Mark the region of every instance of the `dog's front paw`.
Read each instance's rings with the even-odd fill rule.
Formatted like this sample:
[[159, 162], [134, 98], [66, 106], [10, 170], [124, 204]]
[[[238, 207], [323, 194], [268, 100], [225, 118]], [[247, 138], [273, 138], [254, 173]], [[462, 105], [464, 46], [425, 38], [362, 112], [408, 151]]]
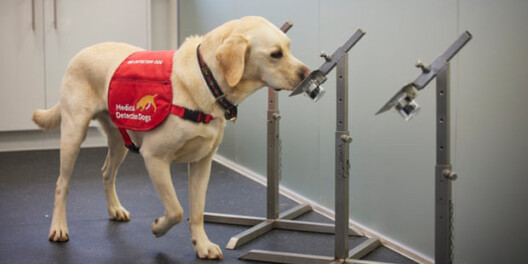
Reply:
[[[223, 254], [220, 248], [217, 244], [212, 243], [208, 241], [204, 243], [196, 243], [194, 247], [197, 255], [200, 259], [223, 259]], [[193, 244], [195, 243], [193, 240]]]
[[64, 223], [64, 225], [56, 224], [57, 225], [52, 225], [50, 228], [49, 236], [49, 240], [55, 242], [64, 242], [69, 240], [68, 228], [67, 227]]
[[166, 234], [172, 227], [180, 222], [183, 216], [183, 210], [181, 213], [171, 217], [162, 216], [154, 220], [151, 226], [152, 232], [156, 237], [160, 237]]
[[155, 237], [160, 237], [166, 234], [166, 232], [173, 226], [171, 225], [167, 225], [167, 220], [166, 222], [165, 217], [159, 217], [161, 218], [156, 218], [152, 223], [151, 228], [152, 232]]
[[130, 214], [124, 207], [120, 206], [119, 207], [109, 208], [108, 209], [109, 215], [111, 220], [117, 221], [121, 221], [125, 222], [130, 220]]

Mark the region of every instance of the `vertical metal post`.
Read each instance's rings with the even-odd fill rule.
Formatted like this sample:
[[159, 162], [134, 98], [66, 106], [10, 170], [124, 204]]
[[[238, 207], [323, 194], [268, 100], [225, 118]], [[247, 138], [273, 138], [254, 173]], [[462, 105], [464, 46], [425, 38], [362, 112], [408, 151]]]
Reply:
[[[281, 145], [279, 131], [279, 124], [280, 114], [278, 109], [279, 103], [279, 98], [278, 93], [271, 88], [268, 88], [268, 107], [267, 142], [267, 215], [267, 219], [275, 219], [279, 218], [279, 199], [280, 163], [280, 153]], [[287, 21], [279, 28], [286, 34], [293, 25], [292, 21]]]
[[348, 129], [348, 54], [347, 52], [337, 65], [336, 115], [335, 154], [335, 235], [335, 258], [341, 260], [348, 258], [348, 240], [349, 198], [349, 144], [351, 140]]
[[437, 90], [436, 136], [437, 140], [436, 145], [436, 157], [435, 180], [435, 264], [451, 264], [453, 255], [452, 248], [452, 190], [450, 173], [452, 176], [450, 158], [450, 99], [450, 79], [449, 62], [437, 74], [437, 82], [436, 86]]
[[267, 219], [277, 219], [279, 216], [279, 175], [280, 161], [279, 152], [280, 148], [279, 135], [279, 123], [280, 115], [278, 109], [279, 97], [277, 92], [270, 88], [268, 90], [268, 114], [267, 121], [268, 119], [267, 130], [267, 186]]

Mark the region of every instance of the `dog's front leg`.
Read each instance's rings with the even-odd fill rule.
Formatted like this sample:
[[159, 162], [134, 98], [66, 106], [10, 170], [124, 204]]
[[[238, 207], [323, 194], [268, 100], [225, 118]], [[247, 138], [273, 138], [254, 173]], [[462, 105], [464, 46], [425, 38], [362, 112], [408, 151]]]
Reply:
[[144, 156], [146, 166], [152, 181], [165, 208], [165, 215], [154, 220], [152, 224], [152, 232], [157, 237], [163, 236], [171, 228], [182, 220], [183, 216], [183, 210], [177, 198], [173, 185], [170, 173], [170, 161], [155, 157]]
[[209, 156], [199, 161], [189, 164], [189, 191], [190, 213], [190, 223], [191, 239], [198, 257], [204, 259], [222, 259], [223, 255], [221, 250], [218, 245], [211, 242], [206, 235], [204, 228], [204, 210], [207, 186], [209, 181], [213, 152]]

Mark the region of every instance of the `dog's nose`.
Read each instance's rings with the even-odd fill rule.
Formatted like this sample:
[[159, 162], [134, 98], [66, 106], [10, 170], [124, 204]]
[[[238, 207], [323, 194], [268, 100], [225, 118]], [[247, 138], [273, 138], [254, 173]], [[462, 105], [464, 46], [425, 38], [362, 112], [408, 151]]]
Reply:
[[311, 71], [308, 67], [304, 66], [303, 65], [299, 71], [298, 75], [301, 81], [305, 79], [311, 72]]

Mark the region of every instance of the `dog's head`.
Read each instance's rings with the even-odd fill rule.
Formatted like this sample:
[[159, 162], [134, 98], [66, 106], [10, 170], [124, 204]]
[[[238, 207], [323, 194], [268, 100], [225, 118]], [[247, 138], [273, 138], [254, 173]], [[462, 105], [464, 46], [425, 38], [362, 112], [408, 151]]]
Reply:
[[267, 86], [277, 90], [293, 90], [310, 72], [309, 68], [293, 56], [290, 50], [290, 40], [282, 31], [265, 19], [260, 17], [246, 17], [226, 23], [205, 36], [208, 41], [218, 43], [214, 56], [218, 66], [228, 86], [236, 93], [243, 97], [247, 96], [259, 88]]

